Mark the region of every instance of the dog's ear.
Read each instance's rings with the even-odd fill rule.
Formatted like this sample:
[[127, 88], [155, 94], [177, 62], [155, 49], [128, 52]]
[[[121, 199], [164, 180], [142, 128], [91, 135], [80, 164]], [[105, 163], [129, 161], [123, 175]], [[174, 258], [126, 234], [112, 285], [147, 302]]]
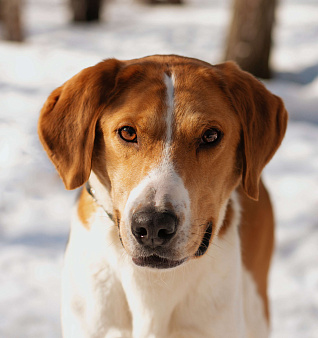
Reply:
[[41, 111], [38, 126], [38, 131], [40, 140], [49, 157], [54, 164], [62, 179], [67, 189], [74, 189], [80, 186], [88, 180], [91, 170], [92, 154], [94, 143], [96, 124], [101, 112], [107, 104], [115, 88], [116, 76], [121, 66], [121, 62], [114, 59], [109, 59], [94, 66], [85, 69], [66, 82], [66, 83], [52, 92], [45, 103]]
[[262, 169], [270, 160], [280, 145], [286, 131], [288, 116], [282, 100], [268, 91], [262, 83], [248, 73], [243, 71], [234, 62], [227, 62], [223, 64], [215, 66], [222, 79], [224, 89], [239, 117], [241, 122], [242, 132], [242, 185], [247, 195], [251, 198], [257, 200], [259, 193], [259, 181]]

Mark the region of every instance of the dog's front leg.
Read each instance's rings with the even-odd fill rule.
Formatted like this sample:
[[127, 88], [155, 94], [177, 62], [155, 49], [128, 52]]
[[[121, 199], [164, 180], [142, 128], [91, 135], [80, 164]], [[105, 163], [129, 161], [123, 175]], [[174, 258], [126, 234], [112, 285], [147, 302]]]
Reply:
[[[89, 231], [82, 225], [75, 212], [72, 222], [72, 229], [64, 261], [62, 281], [62, 316], [63, 338], [118, 338], [122, 337], [127, 338], [131, 338], [131, 318], [123, 289], [117, 276], [109, 261], [117, 247], [121, 248], [116, 229], [113, 225], [105, 224], [105, 217], [97, 217], [91, 222]], [[117, 238], [118, 243], [114, 242], [113, 238]]]

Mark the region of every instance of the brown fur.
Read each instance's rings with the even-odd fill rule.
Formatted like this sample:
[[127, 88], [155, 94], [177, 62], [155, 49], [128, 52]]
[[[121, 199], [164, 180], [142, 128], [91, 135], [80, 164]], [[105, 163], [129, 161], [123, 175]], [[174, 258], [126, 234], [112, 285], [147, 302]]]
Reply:
[[78, 209], [78, 215], [80, 219], [88, 231], [90, 228], [89, 220], [96, 210], [97, 208], [96, 204], [93, 199], [88, 193], [86, 189], [82, 189], [81, 193], [79, 197], [78, 206], [77, 211]]
[[259, 201], [257, 202], [250, 199], [244, 194], [242, 188], [239, 189], [242, 207], [242, 217], [240, 229], [243, 262], [246, 267], [252, 274], [257, 285], [260, 294], [264, 302], [266, 316], [269, 320], [269, 308], [267, 294], [267, 277], [270, 265], [271, 258], [274, 245], [274, 220], [272, 208], [268, 193], [261, 180], [260, 187]]

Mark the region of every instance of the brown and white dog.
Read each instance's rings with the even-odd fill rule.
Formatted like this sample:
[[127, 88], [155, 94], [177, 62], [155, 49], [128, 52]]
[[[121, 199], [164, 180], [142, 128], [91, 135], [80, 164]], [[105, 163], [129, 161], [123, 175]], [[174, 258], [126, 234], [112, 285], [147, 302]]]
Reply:
[[74, 213], [63, 273], [62, 321], [64, 337], [132, 337], [136, 338], [151, 337], [227, 337], [268, 337], [269, 317], [267, 294], [267, 277], [273, 246], [273, 217], [269, 196], [260, 179], [261, 171], [280, 145], [286, 129], [287, 114], [281, 99], [270, 93], [259, 81], [230, 62], [214, 66], [199, 60], [176, 56], [151, 56], [145, 58], [126, 61], [110, 59], [82, 71], [51, 93], [42, 110], [39, 122], [40, 139], [68, 189], [75, 189], [88, 182], [87, 188], [82, 190]]

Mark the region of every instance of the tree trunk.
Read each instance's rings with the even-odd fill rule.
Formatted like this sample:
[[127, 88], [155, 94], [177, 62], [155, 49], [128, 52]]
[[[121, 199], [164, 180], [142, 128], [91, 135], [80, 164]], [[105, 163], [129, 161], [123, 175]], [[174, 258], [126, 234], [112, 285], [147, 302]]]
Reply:
[[71, 7], [73, 11], [73, 21], [78, 22], [82, 22], [99, 21], [100, 16], [100, 12], [102, 0], [71, 0]]
[[234, 11], [226, 46], [225, 56], [225, 60], [234, 60], [242, 69], [247, 71], [260, 78], [271, 78], [271, 73], [269, 63], [270, 54], [272, 42], [271, 36], [274, 23], [276, 0], [234, 0]]
[[21, 18], [22, 6], [21, 0], [1, 0], [1, 20], [3, 21], [4, 33], [4, 39], [11, 41], [20, 42], [24, 40], [24, 37]]

